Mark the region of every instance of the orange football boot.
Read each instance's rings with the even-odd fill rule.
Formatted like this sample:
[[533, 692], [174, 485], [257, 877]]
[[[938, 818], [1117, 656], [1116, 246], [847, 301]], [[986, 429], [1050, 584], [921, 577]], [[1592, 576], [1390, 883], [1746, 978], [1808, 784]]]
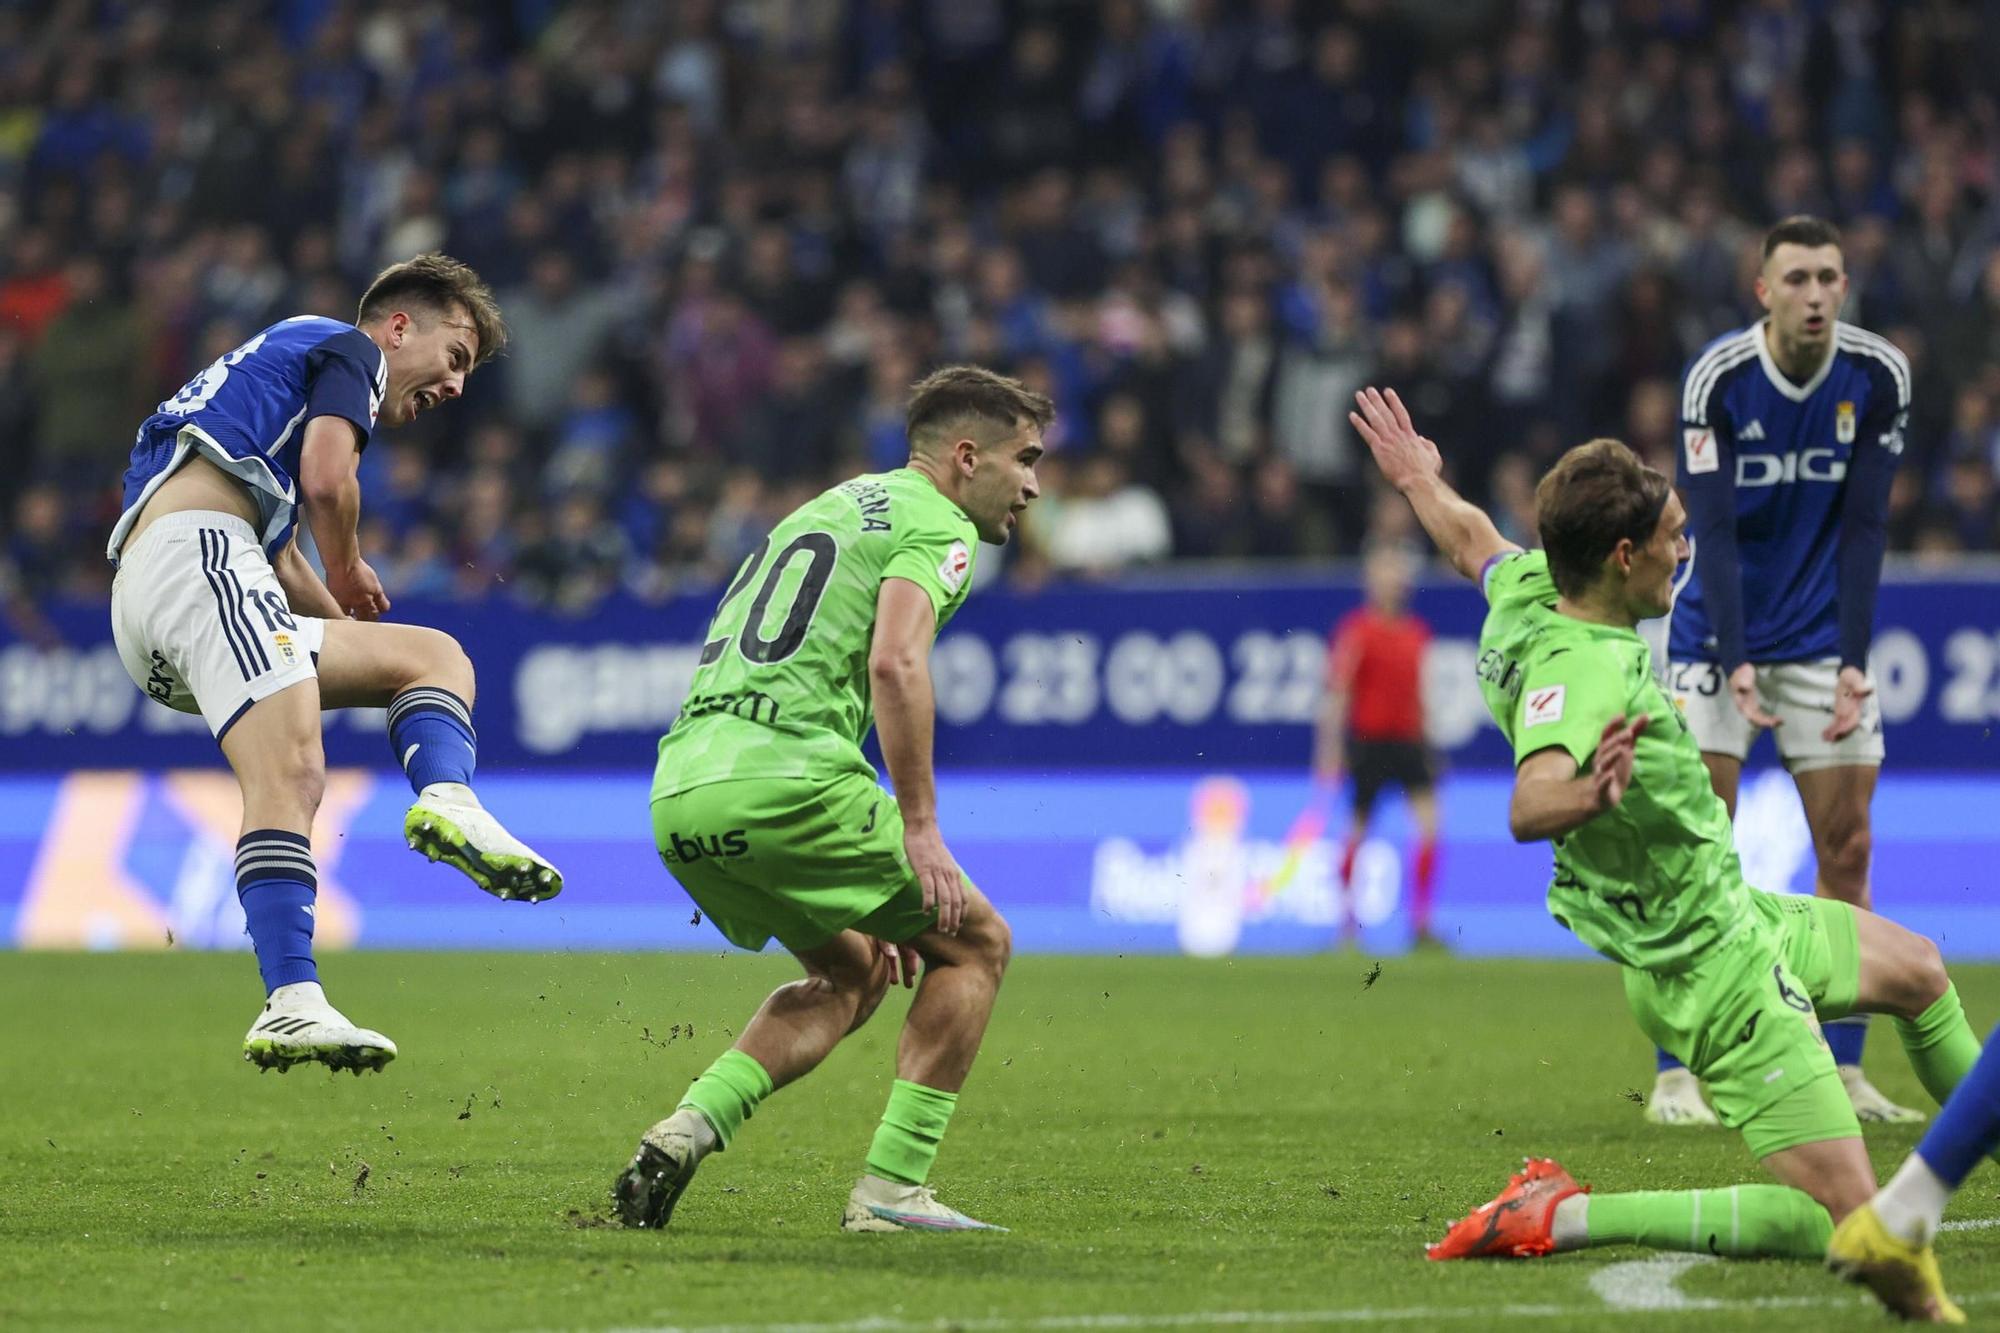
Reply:
[[1555, 1248], [1552, 1227], [1554, 1209], [1564, 1199], [1589, 1190], [1577, 1184], [1565, 1169], [1551, 1159], [1528, 1158], [1502, 1193], [1452, 1226], [1443, 1239], [1427, 1248], [1427, 1258], [1437, 1261], [1481, 1257], [1532, 1257], [1550, 1254]]

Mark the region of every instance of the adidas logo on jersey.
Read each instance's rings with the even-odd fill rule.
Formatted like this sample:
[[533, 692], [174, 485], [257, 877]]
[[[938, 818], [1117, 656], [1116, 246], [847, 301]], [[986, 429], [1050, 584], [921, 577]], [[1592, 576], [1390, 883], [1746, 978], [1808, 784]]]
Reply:
[[1736, 438], [1741, 442], [1762, 441], [1766, 440], [1766, 434], [1760, 420], [1752, 420], [1739, 431]]

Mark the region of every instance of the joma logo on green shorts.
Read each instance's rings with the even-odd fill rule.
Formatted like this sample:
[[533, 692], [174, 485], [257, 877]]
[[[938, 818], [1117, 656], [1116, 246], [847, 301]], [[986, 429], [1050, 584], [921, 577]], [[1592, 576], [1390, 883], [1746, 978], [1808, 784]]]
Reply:
[[748, 850], [746, 830], [737, 829], [718, 835], [691, 835], [685, 837], [677, 833], [670, 833], [667, 846], [661, 849], [662, 860], [667, 863], [690, 863], [704, 859], [729, 859], [746, 854]]

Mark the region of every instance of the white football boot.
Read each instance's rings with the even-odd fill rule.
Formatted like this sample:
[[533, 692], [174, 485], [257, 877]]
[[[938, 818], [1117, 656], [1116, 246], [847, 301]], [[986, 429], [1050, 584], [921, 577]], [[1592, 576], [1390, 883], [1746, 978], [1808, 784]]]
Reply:
[[404, 828], [408, 845], [434, 861], [441, 861], [460, 870], [482, 889], [504, 900], [544, 901], [560, 893], [563, 882], [560, 871], [512, 835], [483, 807], [469, 787], [460, 783], [434, 783], [426, 786], [406, 814]]
[[1718, 1126], [1721, 1122], [1703, 1098], [1700, 1081], [1684, 1066], [1659, 1071], [1651, 1097], [1647, 1101], [1643, 1117], [1650, 1123], [1669, 1126]]
[[699, 1111], [684, 1107], [646, 1131], [631, 1163], [614, 1183], [613, 1202], [620, 1221], [629, 1228], [663, 1229], [703, 1157], [717, 1146], [717, 1136]]
[[243, 1041], [244, 1059], [264, 1070], [275, 1069], [284, 1072], [297, 1063], [319, 1062], [333, 1070], [348, 1069], [358, 1076], [364, 1070], [379, 1071], [398, 1054], [396, 1045], [381, 1033], [357, 1027], [328, 1002], [318, 982], [304, 982], [281, 987], [273, 992]]
[[852, 1232], [952, 1231], [986, 1230], [1004, 1232], [1009, 1229], [977, 1221], [938, 1201], [930, 1187], [906, 1185], [871, 1175], [863, 1175], [851, 1192], [842, 1217], [841, 1229]]
[[1865, 1123], [1915, 1124], [1925, 1121], [1928, 1117], [1922, 1110], [1896, 1105], [1870, 1083], [1859, 1065], [1838, 1065], [1838, 1071], [1855, 1110], [1857, 1119]]

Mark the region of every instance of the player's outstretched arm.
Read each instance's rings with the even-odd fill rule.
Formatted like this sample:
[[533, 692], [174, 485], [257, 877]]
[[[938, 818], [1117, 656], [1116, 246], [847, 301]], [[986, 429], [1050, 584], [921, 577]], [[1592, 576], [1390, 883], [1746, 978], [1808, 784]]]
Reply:
[[1410, 502], [1422, 526], [1446, 558], [1462, 575], [1477, 581], [1491, 558], [1520, 549], [1502, 537], [1487, 514], [1458, 495], [1441, 477], [1442, 461], [1435, 443], [1417, 432], [1397, 392], [1369, 387], [1356, 393], [1358, 411], [1350, 411], [1350, 422], [1367, 445], [1385, 478]]
[[1591, 771], [1582, 774], [1572, 753], [1557, 745], [1532, 753], [1518, 765], [1510, 806], [1510, 830], [1519, 843], [1560, 837], [1619, 804], [1631, 782], [1637, 739], [1650, 720], [1642, 713], [1629, 721], [1621, 714], [1605, 725], [1591, 760]]
[[938, 930], [955, 934], [963, 914], [965, 898], [963, 875], [944, 842], [937, 821], [932, 749], [935, 718], [929, 659], [936, 628], [936, 612], [928, 592], [911, 580], [891, 577], [881, 582], [868, 668], [878, 736], [904, 824], [904, 849], [922, 889], [924, 907], [936, 909]]

